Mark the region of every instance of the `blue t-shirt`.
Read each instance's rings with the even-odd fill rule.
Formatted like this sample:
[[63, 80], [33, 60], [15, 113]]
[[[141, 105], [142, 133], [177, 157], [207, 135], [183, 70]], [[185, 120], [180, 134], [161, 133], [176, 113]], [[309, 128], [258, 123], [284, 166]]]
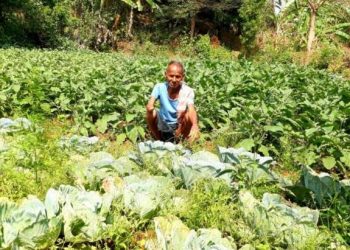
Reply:
[[168, 82], [163, 82], [165, 83], [160, 83], [156, 84], [152, 92], [151, 97], [152, 95], [155, 99], [160, 101], [160, 108], [159, 112], [160, 118], [168, 124], [173, 124], [177, 123], [177, 107], [179, 102], [177, 98], [176, 100], [170, 98], [167, 91], [168, 87]]

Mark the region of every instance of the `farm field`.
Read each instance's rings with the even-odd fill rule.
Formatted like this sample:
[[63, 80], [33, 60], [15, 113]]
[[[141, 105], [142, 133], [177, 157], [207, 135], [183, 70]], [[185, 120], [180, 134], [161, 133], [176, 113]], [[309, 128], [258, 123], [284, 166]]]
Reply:
[[0, 162], [0, 219], [0, 249], [294, 249], [347, 249], [350, 240], [350, 81], [324, 71], [284, 64], [256, 64], [243, 60], [226, 62], [222, 61], [185, 59], [186, 81], [195, 91], [195, 99], [202, 135], [199, 141], [192, 145], [176, 145], [151, 141], [145, 125], [145, 104], [154, 84], [162, 81], [168, 58], [133, 57], [120, 54], [106, 53], [5, 49], [0, 51]]

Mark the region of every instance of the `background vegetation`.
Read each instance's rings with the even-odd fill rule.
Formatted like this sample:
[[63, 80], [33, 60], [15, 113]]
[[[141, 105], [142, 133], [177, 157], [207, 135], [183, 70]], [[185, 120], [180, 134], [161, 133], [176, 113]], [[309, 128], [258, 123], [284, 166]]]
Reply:
[[[139, 1], [101, 0], [27, 0], [23, 1], [5, 0], [0, 3], [0, 47], [15, 46], [70, 49], [90, 49], [98, 51], [122, 50], [131, 53], [156, 53], [170, 56], [174, 54], [191, 57], [197, 54], [205, 57], [209, 56], [219, 58], [237, 57], [238, 55], [247, 56], [255, 60], [306, 63], [321, 69], [328, 69], [333, 72], [342, 72], [345, 76], [349, 76], [350, 52], [350, 7], [348, 1], [340, 0], [315, 1], [297, 0], [292, 2], [256, 0], [235, 1], [227, 0], [206, 1], [158, 0]], [[317, 16], [312, 35], [311, 26], [312, 6], [317, 6]]]
[[[153, 85], [163, 79], [164, 67], [170, 58], [182, 58], [187, 71], [186, 80], [196, 91], [196, 100], [202, 137], [196, 144], [188, 145], [194, 152], [204, 149], [215, 153], [216, 146], [239, 147], [275, 160], [274, 171], [290, 179], [296, 185], [290, 191], [272, 183], [251, 183], [245, 172], [247, 165], [236, 175], [238, 188], [248, 188], [259, 200], [265, 192], [279, 193], [291, 203], [320, 210], [319, 227], [321, 240], [316, 239], [300, 249], [326, 248], [343, 249], [350, 244], [349, 192], [327, 190], [321, 203], [314, 194], [300, 187], [305, 167], [328, 174], [332, 184], [349, 178], [350, 158], [350, 2], [343, 0], [298, 0], [291, 2], [256, 0], [233, 1], [221, 0], [1, 0], [0, 8], [0, 117], [27, 117], [36, 125], [28, 130], [0, 135], [0, 195], [17, 201], [33, 193], [42, 199], [49, 188], [65, 184], [82, 186], [72, 175], [77, 162], [89, 154], [59, 147], [62, 139], [72, 135], [99, 136], [100, 142], [92, 151], [105, 150], [117, 158], [135, 149], [136, 142], [149, 139], [144, 120], [144, 106]], [[191, 228], [216, 227], [226, 236], [233, 237], [239, 248], [250, 242], [256, 249], [287, 248], [271, 232], [263, 236], [248, 228], [241, 209], [237, 192], [223, 182], [203, 179], [186, 191], [188, 198], [184, 207], [162, 207], [154, 216], [174, 214]], [[62, 235], [55, 243], [58, 248], [136, 249], [144, 247], [145, 239], [154, 233], [152, 218], [144, 219], [129, 211], [117, 200], [110, 211], [113, 224], [106, 231], [103, 240], [87, 243], [66, 243]], [[159, 176], [158, 164], [141, 164], [140, 169]], [[93, 186], [85, 186], [87, 190], [101, 186], [100, 182]], [[0, 222], [0, 243], [2, 227]]]

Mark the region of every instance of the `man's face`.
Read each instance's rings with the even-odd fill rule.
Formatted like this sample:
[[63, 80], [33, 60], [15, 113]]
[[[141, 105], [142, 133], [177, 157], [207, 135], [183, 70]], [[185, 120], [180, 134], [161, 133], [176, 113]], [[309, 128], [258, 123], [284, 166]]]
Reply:
[[166, 80], [168, 83], [170, 88], [176, 89], [180, 87], [181, 85], [182, 80], [184, 79], [184, 75], [182, 69], [178, 65], [174, 64], [169, 66], [168, 67], [165, 73]]

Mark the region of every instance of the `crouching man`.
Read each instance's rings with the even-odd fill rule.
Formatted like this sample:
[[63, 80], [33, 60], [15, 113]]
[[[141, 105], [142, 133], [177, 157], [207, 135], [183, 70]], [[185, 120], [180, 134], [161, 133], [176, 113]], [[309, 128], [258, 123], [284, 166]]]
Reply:
[[[181, 139], [185, 139], [192, 142], [199, 138], [199, 131], [196, 111], [194, 105], [194, 90], [188, 86], [183, 82], [185, 74], [183, 64], [177, 61], [171, 61], [168, 65], [165, 74], [165, 82], [156, 84], [146, 107], [147, 113], [147, 121], [148, 127], [153, 137], [158, 140], [165, 141], [169, 141], [173, 142]], [[155, 103], [158, 99], [160, 103], [160, 107], [159, 111], [155, 110]]]

